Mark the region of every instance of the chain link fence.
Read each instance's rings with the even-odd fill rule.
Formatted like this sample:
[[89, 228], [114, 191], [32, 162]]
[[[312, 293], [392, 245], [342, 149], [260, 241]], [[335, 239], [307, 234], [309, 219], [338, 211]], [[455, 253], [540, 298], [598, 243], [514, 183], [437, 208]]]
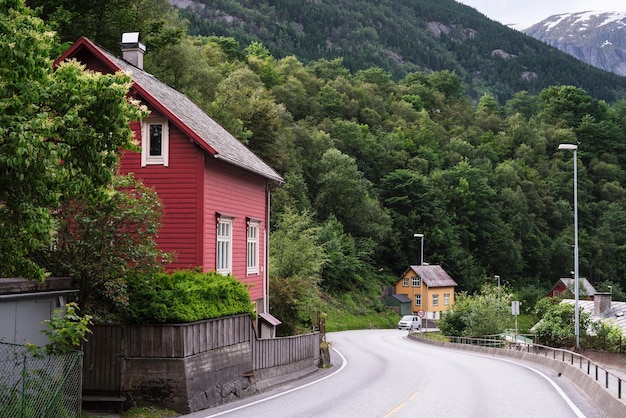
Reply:
[[68, 418], [81, 416], [82, 364], [82, 352], [76, 352], [60, 355], [46, 355], [37, 347], [31, 347], [0, 342], [0, 417], [23, 418], [35, 417], [40, 418]]

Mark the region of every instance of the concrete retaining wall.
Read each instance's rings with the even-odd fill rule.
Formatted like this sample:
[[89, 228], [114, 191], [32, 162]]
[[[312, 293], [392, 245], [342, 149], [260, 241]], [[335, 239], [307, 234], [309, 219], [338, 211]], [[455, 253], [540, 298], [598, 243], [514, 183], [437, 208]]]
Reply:
[[240, 343], [231, 346], [219, 348], [182, 358], [143, 358], [139, 357], [125, 359], [125, 369], [123, 385], [123, 391], [132, 404], [142, 406], [161, 405], [181, 413], [188, 413], [220, 405], [257, 392], [254, 380], [248, 377], [252, 364], [249, 343]]

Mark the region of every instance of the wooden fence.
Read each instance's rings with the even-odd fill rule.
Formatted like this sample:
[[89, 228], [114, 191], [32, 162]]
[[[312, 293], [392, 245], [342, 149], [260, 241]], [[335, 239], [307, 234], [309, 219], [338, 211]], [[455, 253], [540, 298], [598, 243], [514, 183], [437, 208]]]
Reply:
[[261, 340], [254, 338], [252, 346], [253, 366], [253, 370], [258, 370], [281, 366], [296, 363], [303, 360], [319, 358], [319, 333], [314, 333], [288, 337]]
[[248, 314], [184, 324], [164, 325], [96, 325], [84, 346], [83, 391], [86, 394], [112, 395], [121, 394], [125, 361], [132, 358], [151, 359], [182, 359], [221, 348], [249, 342], [253, 371], [288, 365], [310, 359], [313, 365], [319, 358], [319, 334], [315, 333], [289, 337], [268, 339], [257, 339], [253, 326], [252, 319]]

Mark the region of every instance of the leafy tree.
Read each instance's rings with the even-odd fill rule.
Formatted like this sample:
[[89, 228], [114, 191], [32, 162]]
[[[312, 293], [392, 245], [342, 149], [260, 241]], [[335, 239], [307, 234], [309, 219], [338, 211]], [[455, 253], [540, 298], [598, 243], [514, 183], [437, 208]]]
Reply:
[[[534, 315], [535, 312], [534, 309], [540, 299], [544, 298], [545, 294], [547, 293], [546, 289], [537, 286], [532, 284], [528, 284], [516, 292], [516, 300], [520, 300], [520, 308], [524, 314]], [[538, 321], [542, 315], [535, 319]]]
[[303, 119], [310, 113], [317, 113], [316, 101], [307, 95], [306, 88], [301, 81], [293, 76], [287, 76], [285, 83], [273, 87], [272, 92], [278, 102], [284, 105], [294, 119]]
[[256, 72], [268, 89], [283, 82], [282, 78], [276, 67], [276, 59], [272, 56], [267, 48], [258, 42], [252, 42], [243, 52], [247, 58], [248, 64], [252, 70]]
[[560, 122], [566, 127], [575, 127], [579, 125], [585, 116], [591, 116], [595, 118], [603, 118], [603, 113], [607, 111], [599, 102], [588, 95], [583, 89], [572, 86], [550, 86], [542, 91], [539, 96], [543, 116], [547, 122], [556, 124]]
[[346, 103], [344, 98], [341, 93], [329, 84], [325, 84], [319, 91], [316, 98], [322, 111], [327, 115], [331, 117], [337, 117], [342, 115], [346, 107]]
[[[574, 306], [568, 303], [550, 303], [546, 309], [541, 321], [535, 327], [535, 334], [539, 343], [555, 347], [571, 346], [574, 342], [575, 332], [575, 324], [574, 317], [575, 311]], [[580, 309], [579, 314], [579, 326], [580, 336], [584, 336], [590, 324], [590, 313]]]
[[370, 240], [357, 240], [351, 236], [344, 233], [342, 224], [332, 216], [320, 228], [320, 245], [324, 248], [327, 258], [321, 271], [321, 286], [331, 293], [337, 294], [350, 291], [358, 291], [367, 288], [372, 277], [371, 257], [375, 251], [369, 246]]
[[118, 51], [122, 33], [132, 31], [139, 31], [144, 37], [144, 41], [152, 48], [157, 49], [167, 45], [176, 44], [180, 39], [185, 28], [177, 13], [167, 0], [113, 0], [105, 2], [94, 0], [87, 0], [79, 3], [69, 0], [27, 0], [28, 5], [37, 10], [39, 16], [51, 25], [58, 35], [62, 43], [67, 44], [74, 42], [81, 36], [86, 36], [111, 51]]
[[1, 0], [0, 6], [5, 12], [0, 15], [0, 26], [4, 35], [0, 38], [0, 225], [0, 273], [6, 276], [22, 276], [42, 279], [45, 271], [27, 258], [29, 253], [50, 246], [55, 230], [52, 212], [62, 203], [81, 195], [97, 197], [99, 191], [111, 182], [118, 162], [120, 149], [136, 149], [128, 122], [141, 119], [142, 113], [138, 105], [125, 99], [131, 79], [125, 74], [104, 75], [90, 72], [75, 62], [63, 63], [54, 71], [49, 57], [55, 45], [53, 35], [40, 19], [36, 18], [21, 0]]
[[460, 79], [457, 74], [452, 71], [444, 70], [432, 73], [428, 78], [430, 85], [437, 91], [441, 92], [446, 98], [461, 98], [464, 90]]
[[538, 97], [530, 94], [526, 91], [519, 91], [521, 92], [514, 93], [511, 99], [506, 102], [505, 110], [507, 114], [512, 115], [518, 113], [526, 119], [529, 119], [537, 114], [539, 102], [538, 101]]
[[178, 44], [166, 46], [156, 50], [148, 49], [145, 58], [145, 68], [166, 84], [183, 91], [199, 106], [207, 112], [211, 109], [210, 105], [214, 98], [215, 90], [225, 77], [224, 71], [232, 72], [239, 64], [229, 62], [226, 55], [220, 48], [218, 44], [205, 38], [184, 38]]
[[592, 321], [591, 327], [594, 335], [584, 339], [586, 348], [600, 350], [616, 352], [621, 352], [622, 341], [624, 336], [623, 330], [619, 324], [607, 320], [602, 319], [593, 323]]
[[215, 91], [215, 98], [210, 107], [209, 113], [224, 125], [230, 132], [247, 145], [256, 154], [278, 170], [286, 166], [286, 161], [291, 158], [291, 145], [285, 126], [291, 119], [284, 107], [276, 102], [257, 74], [248, 68], [238, 68], [232, 72], [220, 82]]
[[34, 253], [34, 259], [54, 275], [61, 277], [73, 277], [79, 290], [78, 301], [83, 310], [97, 317], [98, 321], [123, 313], [128, 309], [128, 295], [124, 278], [130, 270], [153, 273], [172, 257], [157, 250], [156, 238], [160, 225], [162, 207], [155, 192], [129, 176], [115, 178], [114, 185], [101, 199], [78, 198], [63, 205], [53, 214], [57, 229], [54, 245]]
[[329, 81], [335, 79], [339, 77], [349, 77], [350, 73], [348, 69], [347, 70], [343, 64], [343, 58], [337, 58], [330, 60], [323, 58], [311, 63], [310, 66], [314, 74], [319, 78], [325, 81]]
[[510, 312], [511, 295], [507, 293], [506, 288], [502, 287], [499, 294], [496, 286], [490, 285], [484, 285], [480, 294], [471, 295], [465, 292], [458, 294], [455, 299], [455, 303], [452, 309], [443, 313], [438, 325], [443, 335], [454, 336], [480, 337], [502, 333], [505, 329], [508, 321], [506, 314]]
[[270, 304], [272, 312], [281, 319], [282, 323], [278, 328], [278, 332], [282, 335], [290, 335], [301, 330], [309, 330], [319, 306], [321, 272], [326, 260], [326, 250], [318, 244], [320, 229], [316, 226], [312, 217], [308, 212], [302, 214], [288, 209], [277, 223], [276, 230], [271, 234], [270, 257]]
[[[323, 155], [319, 165], [319, 191], [314, 201], [314, 205], [321, 219], [327, 219], [331, 214], [342, 223], [347, 233], [357, 237], [365, 237], [375, 239], [383, 239], [389, 232], [389, 218], [386, 212], [380, 205], [376, 197], [371, 192], [371, 185], [357, 169], [355, 160], [336, 149], [330, 149]], [[354, 212], [355, 207], [360, 209]]]

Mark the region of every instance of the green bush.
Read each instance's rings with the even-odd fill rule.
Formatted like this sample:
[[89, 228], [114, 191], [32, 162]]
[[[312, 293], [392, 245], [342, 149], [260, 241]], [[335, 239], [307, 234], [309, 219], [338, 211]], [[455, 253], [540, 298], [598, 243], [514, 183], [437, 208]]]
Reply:
[[142, 324], [191, 322], [201, 320], [246, 313], [253, 314], [253, 308], [248, 291], [245, 286], [232, 276], [224, 276], [215, 272], [201, 273], [189, 271], [178, 271], [173, 273], [159, 273], [152, 275], [143, 275], [136, 273], [127, 278], [130, 306], [128, 322]]

